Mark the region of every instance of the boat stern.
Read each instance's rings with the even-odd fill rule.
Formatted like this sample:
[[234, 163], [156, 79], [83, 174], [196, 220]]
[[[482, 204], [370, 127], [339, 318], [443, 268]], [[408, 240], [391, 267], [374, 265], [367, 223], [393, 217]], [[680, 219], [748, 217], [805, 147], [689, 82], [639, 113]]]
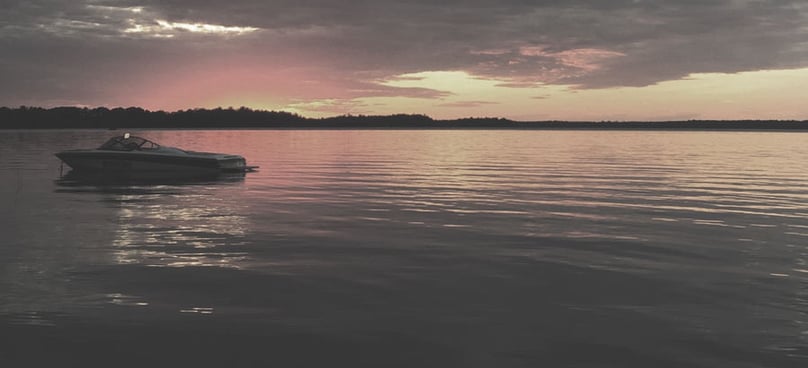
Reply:
[[242, 172], [246, 171], [246, 161], [244, 157], [237, 155], [224, 155], [218, 159], [220, 169], [225, 172]]

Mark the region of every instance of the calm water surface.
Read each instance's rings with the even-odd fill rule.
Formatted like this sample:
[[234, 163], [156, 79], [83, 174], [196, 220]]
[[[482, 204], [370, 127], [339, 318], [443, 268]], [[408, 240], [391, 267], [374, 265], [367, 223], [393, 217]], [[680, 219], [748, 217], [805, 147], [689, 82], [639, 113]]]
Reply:
[[56, 150], [97, 146], [116, 131], [0, 131], [0, 366], [114, 366], [587, 367], [806, 367], [808, 358], [808, 135], [800, 133], [716, 132], [501, 131], [153, 131], [134, 132], [168, 146], [242, 154], [262, 169], [245, 177], [193, 183], [106, 184], [60, 179]]

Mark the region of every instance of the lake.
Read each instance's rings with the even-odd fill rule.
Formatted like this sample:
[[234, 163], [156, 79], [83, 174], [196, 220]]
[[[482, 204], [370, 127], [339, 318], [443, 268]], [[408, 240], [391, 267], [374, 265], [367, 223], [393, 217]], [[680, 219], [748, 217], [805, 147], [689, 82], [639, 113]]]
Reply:
[[103, 184], [60, 179], [60, 162], [52, 154], [63, 149], [96, 147], [118, 131], [0, 131], [0, 367], [29, 366], [538, 367], [808, 367], [808, 133], [736, 132], [416, 130], [297, 130], [132, 131], [164, 145], [195, 150], [241, 154], [261, 171], [222, 180], [186, 183]]

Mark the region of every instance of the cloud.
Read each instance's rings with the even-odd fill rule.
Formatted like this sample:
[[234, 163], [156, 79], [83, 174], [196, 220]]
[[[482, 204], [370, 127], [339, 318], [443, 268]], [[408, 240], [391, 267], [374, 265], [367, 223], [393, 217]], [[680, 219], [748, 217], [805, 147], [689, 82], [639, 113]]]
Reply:
[[173, 37], [178, 33], [184, 32], [219, 35], [239, 35], [254, 32], [260, 29], [253, 27], [224, 26], [220, 25], [200, 23], [192, 23], [170, 22], [163, 20], [154, 20], [153, 24], [142, 24], [131, 22], [130, 27], [123, 30], [122, 33], [130, 33], [145, 34], [157, 37]]
[[[430, 89], [404, 90], [382, 84], [401, 75], [429, 71], [463, 71], [476, 76], [501, 81], [501, 86], [530, 88], [548, 84], [569, 85], [583, 90], [627, 86], [645, 86], [706, 72], [729, 73], [808, 66], [808, 4], [795, 0], [717, 0], [713, 1], [613, 0], [486, 0], [406, 1], [258, 0], [143, 0], [49, 1], [37, 0], [11, 3], [0, 15], [0, 45], [5, 51], [0, 58], [0, 77], [5, 87], [0, 92], [0, 105], [29, 100], [62, 100], [103, 101], [109, 94], [143, 93], [136, 88], [141, 80], [228, 58], [227, 67], [241, 69], [240, 59], [264, 66], [255, 70], [256, 76], [300, 65], [335, 76], [330, 95], [317, 97], [337, 99], [401, 95], [423, 98], [440, 98], [445, 94]], [[312, 91], [292, 88], [288, 98], [311, 98]]]
[[[11, 11], [22, 16], [21, 20], [5, 21], [9, 23], [17, 23], [7, 27], [23, 33], [45, 33], [57, 37], [125, 37], [135, 33], [146, 36], [170, 38], [184, 33], [191, 34], [222, 35], [226, 36], [237, 35], [258, 31], [257, 27], [230, 26], [200, 22], [176, 22], [165, 20], [161, 11], [150, 7], [138, 6], [102, 5], [81, 2], [65, 3], [60, 7], [47, 7], [35, 1], [28, 6], [19, 6]], [[7, 32], [2, 33], [7, 37]]]
[[358, 115], [370, 113], [372, 111], [367, 109], [368, 105], [365, 103], [354, 100], [336, 99], [322, 99], [324, 100], [294, 102], [288, 105], [291, 110], [308, 114], [315, 113], [325, 113], [329, 115]]
[[480, 106], [497, 104], [499, 103], [487, 101], [474, 101], [459, 101], [440, 104], [438, 106], [442, 107], [465, 108], [479, 107]]
[[547, 51], [543, 48], [529, 47], [521, 47], [520, 54], [527, 56], [544, 56], [552, 58], [562, 65], [572, 68], [578, 69], [586, 73], [602, 69], [604, 62], [613, 58], [626, 56], [626, 54], [602, 49], [590, 48], [571, 49], [555, 52], [551, 51]]

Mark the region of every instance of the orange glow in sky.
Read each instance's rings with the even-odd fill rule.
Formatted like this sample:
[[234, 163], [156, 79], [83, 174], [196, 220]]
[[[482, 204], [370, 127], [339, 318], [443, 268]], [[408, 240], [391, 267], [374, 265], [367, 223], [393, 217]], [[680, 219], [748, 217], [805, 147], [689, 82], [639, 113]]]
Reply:
[[428, 72], [409, 75], [410, 79], [388, 82], [398, 86], [417, 86], [447, 90], [453, 94], [439, 101], [426, 101], [402, 98], [369, 98], [363, 100], [386, 113], [405, 111], [425, 111], [438, 118], [450, 118], [460, 116], [501, 116], [519, 120], [684, 120], [691, 119], [805, 119], [808, 115], [808, 106], [805, 102], [806, 94], [804, 86], [808, 85], [808, 69], [749, 72], [730, 74], [694, 74], [685, 79], [664, 82], [644, 87], [621, 87], [598, 89], [578, 89], [572, 86], [548, 85], [529, 88], [510, 88], [495, 80], [475, 78], [463, 72]]
[[[522, 120], [676, 120], [699, 119], [803, 119], [808, 117], [804, 86], [808, 85], [808, 69], [762, 71], [731, 74], [694, 74], [685, 79], [664, 82], [644, 87], [621, 87], [597, 89], [578, 89], [573, 86], [555, 85], [516, 88], [505, 85], [503, 81], [475, 77], [465, 72], [426, 72], [403, 75], [396, 79], [382, 82], [385, 86], [432, 89], [447, 92], [445, 96], [434, 98], [402, 97], [352, 97], [350, 91], [342, 90], [338, 81], [322, 79], [302, 69], [287, 69], [279, 71], [246, 68], [242, 69], [224, 69], [220, 72], [189, 71], [144, 85], [139, 103], [147, 108], [171, 110], [193, 107], [247, 106], [252, 108], [291, 111], [307, 116], [318, 117], [342, 114], [370, 114], [423, 113], [436, 118], [448, 118], [494, 116]], [[290, 91], [307, 98], [297, 99], [284, 96]]]
[[311, 118], [344, 114], [372, 114], [423, 113], [435, 118], [486, 117], [504, 117], [517, 120], [676, 120], [699, 119], [804, 119], [808, 114], [804, 88], [808, 83], [808, 69], [776, 70], [727, 74], [716, 73], [694, 74], [684, 79], [664, 82], [644, 87], [622, 87], [586, 89], [563, 85], [540, 85], [525, 87], [513, 87], [500, 80], [476, 77], [465, 72], [453, 71], [410, 73], [379, 83], [385, 86], [404, 88], [421, 88], [445, 92], [444, 96], [432, 97], [364, 97], [342, 86], [340, 80], [325, 77], [322, 70], [299, 68], [274, 69], [270, 67], [233, 68], [212, 64], [212, 72], [191, 68], [184, 72], [141, 83], [133, 95], [122, 99], [150, 109], [172, 110], [199, 107], [207, 108], [244, 106], [257, 109], [291, 111]]

